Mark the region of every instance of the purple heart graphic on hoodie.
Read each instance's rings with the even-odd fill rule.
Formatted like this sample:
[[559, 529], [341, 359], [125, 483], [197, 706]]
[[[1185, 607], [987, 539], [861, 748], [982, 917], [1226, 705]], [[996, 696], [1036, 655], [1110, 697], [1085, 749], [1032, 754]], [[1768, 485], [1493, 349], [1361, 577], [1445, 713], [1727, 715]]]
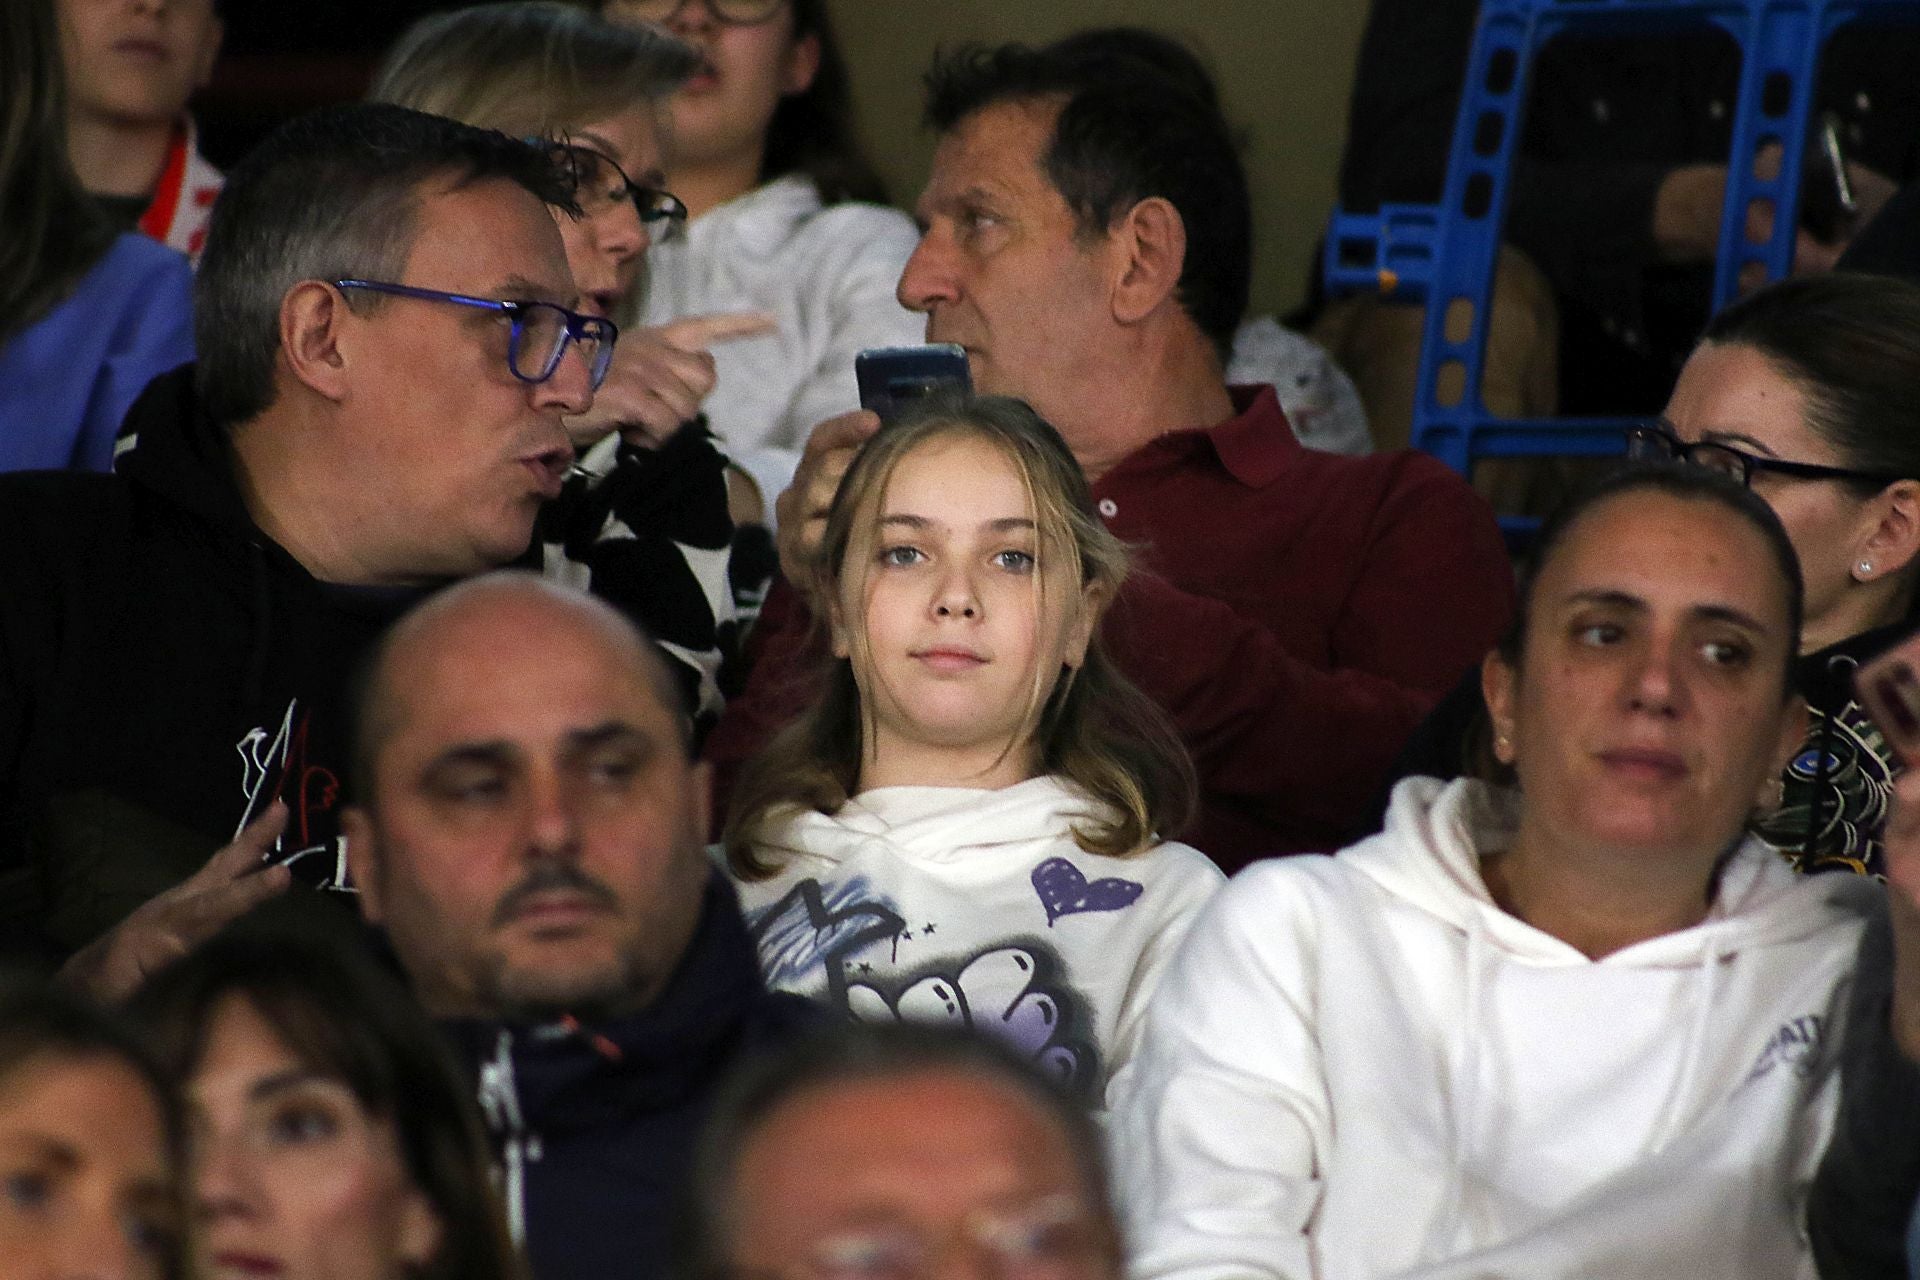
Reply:
[[1118, 878], [1104, 878], [1090, 882], [1074, 864], [1065, 858], [1054, 857], [1036, 866], [1031, 875], [1031, 881], [1047, 913], [1050, 928], [1059, 917], [1086, 912], [1105, 912], [1121, 910], [1135, 902], [1144, 892], [1143, 884]]

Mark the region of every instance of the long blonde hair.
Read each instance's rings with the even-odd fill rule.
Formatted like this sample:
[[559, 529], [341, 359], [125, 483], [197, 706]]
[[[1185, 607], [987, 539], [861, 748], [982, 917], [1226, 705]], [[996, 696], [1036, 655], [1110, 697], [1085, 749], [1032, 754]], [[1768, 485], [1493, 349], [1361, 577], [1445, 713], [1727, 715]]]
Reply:
[[[1084, 474], [1057, 433], [1024, 402], [1003, 398], [930, 398], [869, 440], [843, 477], [828, 515], [813, 585], [816, 600], [836, 598], [848, 572], [865, 572], [870, 557], [859, 553], [876, 538], [880, 500], [899, 461], [925, 443], [954, 436], [983, 440], [1001, 450], [1021, 477], [1033, 508], [1044, 581], [1047, 557], [1063, 556], [1069, 575], [1101, 611], [1116, 598], [1129, 569], [1125, 548], [1098, 518]], [[1168, 718], [1118, 670], [1104, 649], [1096, 620], [1084, 660], [1077, 669], [1036, 674], [1032, 742], [1038, 771], [1064, 778], [1098, 801], [1100, 809], [1074, 828], [1075, 841], [1089, 853], [1125, 857], [1181, 830], [1194, 812], [1196, 787], [1192, 764]], [[849, 658], [831, 658], [821, 699], [746, 765], [734, 790], [723, 839], [730, 867], [741, 879], [763, 879], [779, 871], [763, 854], [764, 838], [772, 826], [799, 809], [835, 813], [853, 796], [871, 729]], [[864, 618], [846, 618], [844, 625], [853, 645], [863, 644]], [[1044, 597], [1041, 608], [1067, 607]]]

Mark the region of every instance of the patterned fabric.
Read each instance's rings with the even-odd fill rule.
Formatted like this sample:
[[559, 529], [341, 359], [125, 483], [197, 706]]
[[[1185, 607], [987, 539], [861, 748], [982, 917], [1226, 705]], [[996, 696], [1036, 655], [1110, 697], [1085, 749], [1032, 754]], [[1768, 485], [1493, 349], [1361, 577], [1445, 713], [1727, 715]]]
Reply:
[[151, 201], [137, 224], [140, 232], [187, 255], [196, 266], [203, 250], [214, 204], [224, 184], [224, 176], [197, 151], [197, 132], [190, 117], [184, 117], [176, 131]]

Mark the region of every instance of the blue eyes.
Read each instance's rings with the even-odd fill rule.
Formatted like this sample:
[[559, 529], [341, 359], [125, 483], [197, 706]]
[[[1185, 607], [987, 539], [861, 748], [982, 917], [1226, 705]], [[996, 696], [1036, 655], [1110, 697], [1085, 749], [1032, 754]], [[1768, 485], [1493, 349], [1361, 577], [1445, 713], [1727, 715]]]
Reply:
[[[928, 562], [929, 558], [925, 552], [911, 545], [902, 544], [883, 547], [876, 555], [878, 565], [889, 568], [908, 568]], [[989, 558], [989, 563], [1001, 569], [1018, 574], [1031, 574], [1037, 563], [1034, 553], [1017, 549], [1005, 549], [994, 553]]]

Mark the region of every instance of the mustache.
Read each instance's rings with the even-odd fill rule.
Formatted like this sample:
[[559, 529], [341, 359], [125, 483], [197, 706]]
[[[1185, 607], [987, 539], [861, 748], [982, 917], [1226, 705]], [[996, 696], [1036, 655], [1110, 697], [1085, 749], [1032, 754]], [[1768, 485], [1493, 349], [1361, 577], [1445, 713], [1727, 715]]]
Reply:
[[496, 927], [507, 924], [525, 908], [528, 899], [540, 894], [557, 891], [570, 891], [586, 897], [596, 906], [609, 911], [617, 910], [619, 904], [616, 894], [602, 882], [588, 875], [570, 862], [544, 861], [537, 864], [498, 900], [491, 923]]

